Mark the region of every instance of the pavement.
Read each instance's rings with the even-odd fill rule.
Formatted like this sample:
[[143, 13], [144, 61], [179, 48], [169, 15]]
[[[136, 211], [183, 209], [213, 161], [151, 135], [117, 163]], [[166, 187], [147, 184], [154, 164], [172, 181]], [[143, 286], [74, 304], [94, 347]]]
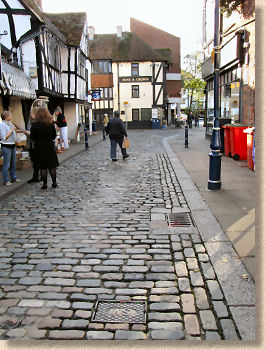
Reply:
[[[40, 190], [40, 184], [21, 184], [16, 192], [6, 193], [1, 202], [1, 219], [0, 250], [1, 262], [0, 339], [5, 340], [142, 340], [255, 340], [255, 287], [245, 260], [238, 254], [236, 243], [225, 232], [240, 232], [248, 227], [248, 220], [243, 220], [248, 214], [247, 209], [242, 209], [242, 222], [234, 221], [231, 231], [225, 229], [222, 211], [213, 212], [212, 208], [223, 203], [220, 198], [227, 196], [231, 214], [236, 202], [236, 190], [229, 189], [247, 176], [252, 182], [254, 174], [230, 159], [223, 159], [222, 191], [208, 193], [205, 189], [207, 182], [203, 165], [208, 156], [202, 154], [209, 144], [203, 137], [203, 129], [191, 130], [189, 150], [184, 149], [184, 129], [130, 131], [130, 158], [113, 163], [109, 160], [109, 142], [100, 142], [100, 133], [96, 145], [62, 162], [58, 170], [58, 188], [52, 189], [49, 181], [47, 191]], [[238, 182], [229, 181], [229, 169]], [[244, 199], [245, 206], [248, 198], [237, 198], [239, 202]], [[169, 224], [169, 220], [175, 220], [175, 224]]]

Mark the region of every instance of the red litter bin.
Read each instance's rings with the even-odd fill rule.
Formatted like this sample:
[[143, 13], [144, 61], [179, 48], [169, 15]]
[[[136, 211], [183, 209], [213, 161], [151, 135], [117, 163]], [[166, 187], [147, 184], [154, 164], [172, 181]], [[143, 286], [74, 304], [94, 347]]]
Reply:
[[224, 152], [225, 156], [231, 156], [231, 149], [230, 132], [230, 127], [229, 125], [225, 125], [222, 127], [224, 130]]
[[247, 160], [247, 134], [243, 132], [247, 127], [248, 126], [240, 126], [235, 124], [230, 126], [230, 131], [231, 151], [231, 158], [232, 156], [234, 160]]
[[254, 170], [253, 153], [253, 137], [255, 128], [254, 127], [250, 127], [246, 129], [243, 132], [247, 134], [247, 155], [248, 165], [249, 169]]

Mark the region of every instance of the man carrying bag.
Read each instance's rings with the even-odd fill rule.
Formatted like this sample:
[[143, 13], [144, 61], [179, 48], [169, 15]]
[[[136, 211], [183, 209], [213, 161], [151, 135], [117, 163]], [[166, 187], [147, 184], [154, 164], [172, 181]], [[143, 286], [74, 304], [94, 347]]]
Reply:
[[111, 145], [110, 156], [113, 162], [117, 162], [116, 153], [117, 143], [118, 143], [121, 149], [122, 155], [124, 160], [129, 157], [129, 156], [126, 151], [126, 147], [123, 146], [124, 139], [124, 135], [126, 137], [129, 142], [128, 137], [124, 124], [120, 118], [120, 112], [118, 111], [114, 111], [114, 118], [110, 119], [106, 127], [106, 132], [109, 136]]

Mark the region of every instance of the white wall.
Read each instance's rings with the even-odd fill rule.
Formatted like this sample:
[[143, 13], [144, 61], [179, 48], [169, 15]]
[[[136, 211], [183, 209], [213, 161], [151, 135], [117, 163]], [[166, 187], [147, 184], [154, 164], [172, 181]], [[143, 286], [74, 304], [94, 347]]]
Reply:
[[[120, 83], [120, 111], [125, 111], [125, 107], [124, 102], [128, 102], [127, 111], [127, 120], [132, 122], [132, 109], [152, 108], [153, 100], [153, 87], [152, 82], [133, 82], [127, 83]], [[114, 106], [114, 110], [118, 110], [118, 70], [117, 63], [113, 63], [112, 66], [114, 86], [113, 88]], [[152, 64], [151, 60], [146, 62], [139, 62], [139, 76], [152, 76], [153, 73], [152, 68]], [[119, 63], [119, 77], [127, 77], [131, 76], [131, 62], [125, 62]], [[132, 98], [132, 85], [139, 85], [139, 98]], [[163, 82], [163, 69], [161, 69], [158, 78], [158, 82]], [[162, 91], [159, 99], [157, 104], [163, 104], [163, 91]], [[160, 64], [160, 62], [155, 64], [155, 74], [157, 74]], [[156, 95], [157, 95], [161, 85], [155, 87], [156, 89]], [[121, 119], [125, 120], [125, 115], [121, 115]]]
[[[36, 54], [36, 49], [35, 44], [33, 40], [30, 40], [30, 41], [23, 43], [20, 48], [22, 55], [22, 61], [23, 69], [26, 75], [29, 76], [29, 68], [32, 67], [36, 67], [37, 69]], [[38, 80], [39, 79], [36, 78], [32, 79], [35, 89], [38, 89]]]
[[77, 103], [71, 102], [64, 102], [64, 114], [66, 117], [68, 128], [68, 139], [72, 140], [74, 137], [77, 126], [76, 104]]

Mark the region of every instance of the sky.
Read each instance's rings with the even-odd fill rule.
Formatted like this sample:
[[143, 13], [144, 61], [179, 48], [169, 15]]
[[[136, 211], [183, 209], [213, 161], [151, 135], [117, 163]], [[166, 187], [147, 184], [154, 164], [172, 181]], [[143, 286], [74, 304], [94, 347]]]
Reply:
[[69, 1], [61, 0], [42, 0], [43, 11], [52, 13], [65, 12], [87, 12], [87, 21], [89, 26], [95, 26], [95, 34], [110, 33], [116, 33], [116, 26], [121, 25], [123, 31], [130, 31], [130, 16], [156, 27], [176, 36], [181, 38], [181, 52], [182, 62], [185, 55], [193, 53], [197, 50], [201, 50], [202, 30], [202, 14], [203, 0], [136, 0], [132, 1], [126, 0], [102, 0], [98, 1], [80, 0]]

